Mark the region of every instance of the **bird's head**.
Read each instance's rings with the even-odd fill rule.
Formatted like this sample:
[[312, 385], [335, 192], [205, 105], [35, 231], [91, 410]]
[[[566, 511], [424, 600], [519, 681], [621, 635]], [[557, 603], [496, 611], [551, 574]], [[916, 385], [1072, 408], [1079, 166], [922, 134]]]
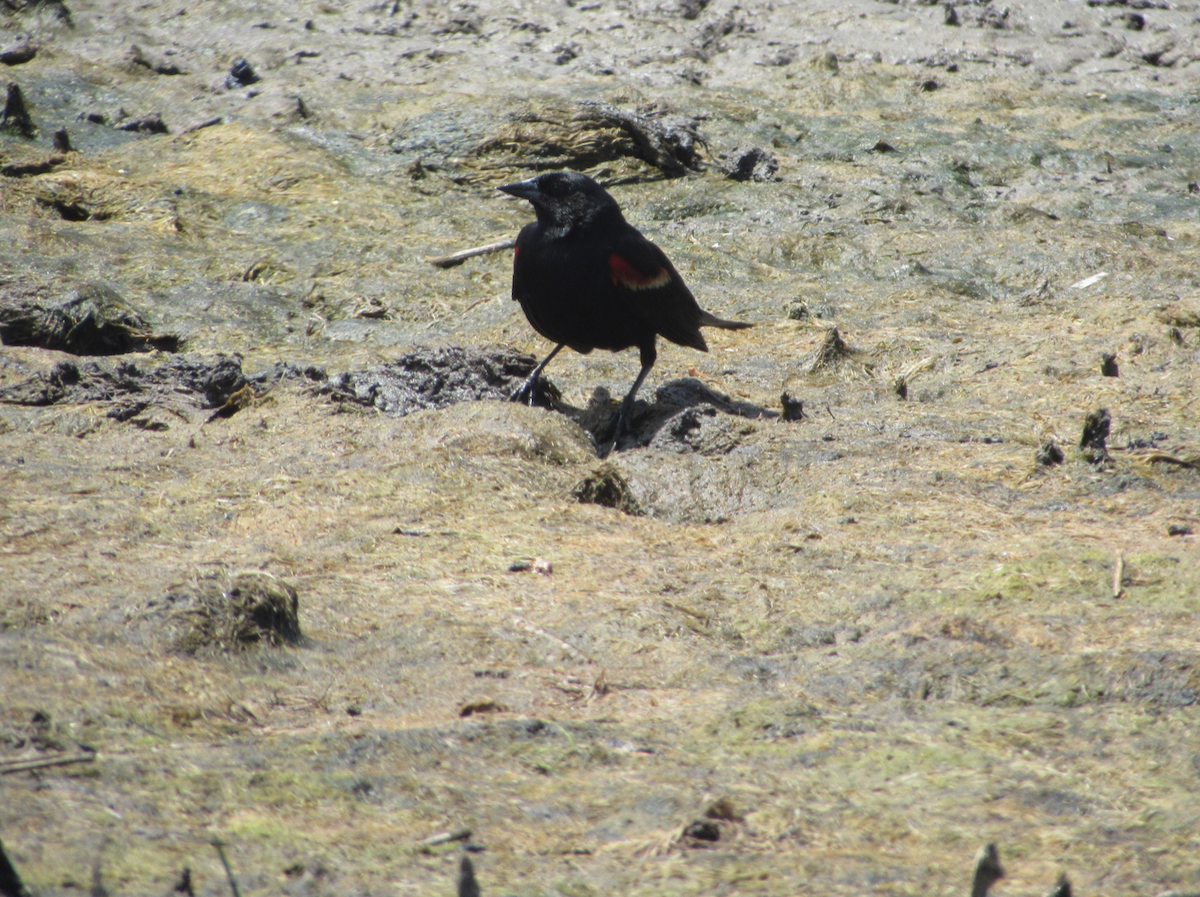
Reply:
[[621, 220], [620, 209], [615, 200], [595, 181], [583, 174], [571, 171], [556, 171], [542, 174], [526, 180], [498, 187], [500, 191], [530, 201], [534, 207], [539, 223], [543, 226], [564, 232], [579, 227], [585, 227], [602, 219], [614, 216]]

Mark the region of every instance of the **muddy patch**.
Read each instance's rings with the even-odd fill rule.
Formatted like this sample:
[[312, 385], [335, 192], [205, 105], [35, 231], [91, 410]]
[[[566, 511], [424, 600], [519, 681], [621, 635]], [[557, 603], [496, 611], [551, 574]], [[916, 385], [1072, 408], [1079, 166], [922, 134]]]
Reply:
[[616, 467], [608, 463], [604, 463], [588, 473], [572, 490], [574, 497], [582, 503], [593, 504], [616, 509], [631, 515], [639, 515], [643, 513], [632, 493], [629, 484]]
[[[586, 171], [606, 163], [620, 163], [618, 180], [625, 181], [643, 178], [649, 175], [675, 177], [700, 168], [700, 146], [704, 143], [696, 121], [658, 111], [635, 112], [600, 102], [584, 102], [576, 105], [541, 104], [536, 110], [520, 112], [472, 151], [481, 169], [501, 171], [571, 169]], [[615, 177], [610, 168], [609, 181]]]
[[10, 284], [0, 285], [0, 343], [17, 346], [31, 346], [62, 351], [81, 356], [113, 355], [154, 350], [177, 351], [182, 340], [176, 335], [154, 333], [144, 317], [125, 302], [116, 290], [102, 284], [88, 283], [67, 287], [48, 286], [40, 289]]
[[461, 402], [485, 399], [506, 400], [535, 367], [536, 360], [531, 356], [509, 350], [471, 350], [458, 347], [419, 348], [404, 354], [396, 360], [366, 371], [342, 373], [317, 388], [317, 393], [338, 402], [345, 402], [373, 408], [390, 416], [401, 417], [421, 409], [442, 408]]
[[773, 508], [793, 500], [773, 486], [771, 473], [755, 462], [763, 455], [761, 447], [756, 446], [734, 454], [725, 433], [704, 435], [693, 430], [686, 430], [695, 439], [717, 440], [718, 454], [728, 456], [724, 464], [715, 464], [711, 458], [688, 447], [684, 449], [672, 436], [669, 450], [651, 449], [622, 452], [613, 463], [628, 482], [628, 494], [636, 505], [650, 515], [678, 523], [724, 523], [743, 513]]
[[596, 452], [595, 444], [589, 434], [567, 417], [547, 409], [531, 408], [506, 401], [473, 401], [467, 400], [444, 406], [433, 406], [406, 417], [404, 428], [405, 438], [442, 457], [451, 458], [456, 466], [479, 467], [482, 475], [497, 481], [503, 478], [494, 472], [484, 473], [489, 463], [498, 458], [513, 458], [544, 463], [557, 467], [570, 467], [594, 459]]
[[626, 109], [600, 100], [574, 103], [548, 102], [511, 111], [498, 122], [476, 107], [427, 112], [403, 122], [390, 135], [388, 145], [407, 167], [408, 177], [420, 182], [432, 171], [466, 183], [510, 180], [514, 171], [569, 169], [588, 171], [603, 166], [607, 183], [678, 176], [700, 169], [700, 151], [704, 143], [696, 121], [661, 109]]
[[175, 587], [160, 601], [152, 601], [143, 617], [154, 622], [160, 636], [165, 638], [177, 652], [190, 655], [203, 651], [242, 651], [255, 647], [278, 647], [301, 644], [304, 640], [299, 617], [299, 594], [292, 585], [267, 573], [247, 572], [227, 577], [221, 576], [208, 578]]
[[238, 356], [217, 356], [212, 358], [190, 355], [177, 355], [158, 365], [150, 365], [138, 360], [124, 359], [115, 362], [66, 360], [59, 362], [47, 371], [0, 391], [0, 401], [19, 405], [42, 406], [61, 404], [106, 403], [110, 405], [109, 416], [122, 421], [131, 419], [152, 406], [182, 410], [220, 407], [235, 393], [249, 384]]

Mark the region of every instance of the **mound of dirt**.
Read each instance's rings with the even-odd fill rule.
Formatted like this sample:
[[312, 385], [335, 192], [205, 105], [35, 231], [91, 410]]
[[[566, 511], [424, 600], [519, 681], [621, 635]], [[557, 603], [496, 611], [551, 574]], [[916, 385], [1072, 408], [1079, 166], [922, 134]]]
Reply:
[[264, 572], [245, 572], [229, 577], [210, 578], [183, 585], [167, 594], [160, 605], [155, 606], [156, 615], [161, 615], [164, 628], [170, 635], [175, 649], [186, 654], [194, 654], [205, 649], [239, 651], [259, 646], [277, 647], [300, 644], [303, 640], [299, 617], [299, 602], [297, 590], [286, 582]]
[[12, 284], [0, 285], [0, 342], [9, 345], [31, 346], [62, 351], [81, 356], [113, 355], [154, 350], [177, 351], [181, 342], [177, 335], [155, 334], [144, 318], [127, 304], [116, 290], [99, 283], [84, 283], [57, 291], [54, 287], [42, 289]]

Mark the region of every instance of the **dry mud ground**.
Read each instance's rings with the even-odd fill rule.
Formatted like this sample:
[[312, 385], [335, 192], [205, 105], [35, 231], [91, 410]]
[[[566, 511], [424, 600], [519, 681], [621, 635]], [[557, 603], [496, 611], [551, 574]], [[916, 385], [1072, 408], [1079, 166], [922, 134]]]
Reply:
[[[187, 866], [199, 894], [228, 888], [210, 839], [222, 840], [244, 894], [450, 894], [461, 845], [417, 846], [440, 831], [469, 827], [484, 894], [963, 894], [977, 846], [995, 840], [1009, 873], [997, 895], [1043, 893], [1061, 871], [1087, 896], [1200, 890], [1200, 469], [1200, 22], [1197, 2], [886, 3], [632, 0], [457, 4], [341, 0], [249, 3], [2, 0], [3, 75], [21, 86], [37, 134], [0, 131], [0, 311], [39, 309], [123, 304], [139, 352], [81, 358], [79, 321], [58, 327], [59, 348], [3, 345], [0, 363], [0, 752], [7, 761], [94, 750], [95, 761], [0, 776], [0, 837], [34, 894], [78, 893], [98, 876], [107, 894], [167, 894]], [[666, 345], [642, 397], [647, 446], [617, 453], [603, 469], [584, 430], [557, 412], [479, 400], [407, 414], [370, 392], [370, 373], [419, 346], [545, 352], [507, 295], [507, 252], [438, 270], [425, 257], [512, 236], [530, 211], [491, 189], [541, 164], [577, 164], [610, 181], [629, 218], [667, 250], [707, 309], [758, 323], [750, 332], [712, 334], [710, 355]], [[180, 652], [168, 598], [248, 570], [269, 572], [298, 591], [302, 646]], [[521, 138], [514, 116], [555, 109], [561, 123], [586, 100], [697, 129], [702, 167], [668, 179], [629, 154], [587, 158]], [[634, 354], [565, 355], [549, 368], [566, 404], [601, 414], [633, 379]], [[750, 146], [773, 154], [751, 181], [726, 178], [721, 157]], [[1109, 410], [1108, 458], [1077, 448], [1086, 414]], [[575, 499], [587, 478], [607, 482], [626, 510]], [[804, 401], [805, 420], [778, 420], [783, 390]], [[166, 134], [117, 128], [159, 112]], [[711, 810], [718, 841], [683, 834]], [[1058, 466], [1034, 460], [1049, 439], [1065, 454]], [[260, 79], [228, 79], [239, 56]], [[845, 348], [821, 352], [835, 324]], [[65, 126], [74, 152], [50, 147]]]

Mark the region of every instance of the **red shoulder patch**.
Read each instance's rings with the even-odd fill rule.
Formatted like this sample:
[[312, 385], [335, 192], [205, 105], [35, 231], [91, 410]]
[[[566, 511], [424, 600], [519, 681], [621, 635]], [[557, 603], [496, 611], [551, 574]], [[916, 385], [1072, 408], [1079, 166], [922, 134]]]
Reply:
[[664, 267], [660, 267], [653, 274], [647, 275], [635, 267], [619, 254], [614, 253], [609, 256], [609, 263], [613, 284], [635, 290], [653, 289], [665, 286], [670, 282], [670, 272]]

